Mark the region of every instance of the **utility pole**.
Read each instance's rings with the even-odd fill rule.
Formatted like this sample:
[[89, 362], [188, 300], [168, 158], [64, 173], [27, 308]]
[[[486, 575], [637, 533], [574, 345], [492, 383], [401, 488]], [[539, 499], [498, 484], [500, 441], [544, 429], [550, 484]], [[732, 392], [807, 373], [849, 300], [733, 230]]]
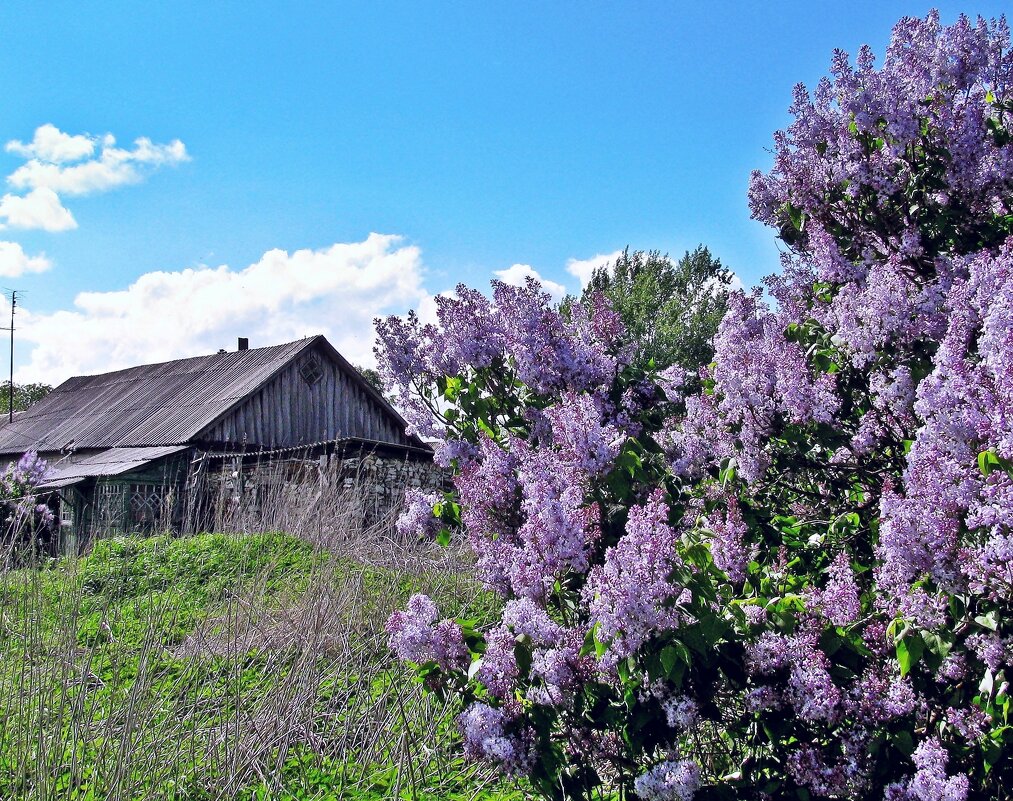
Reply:
[[14, 385], [13, 381], [14, 363], [14, 319], [16, 303], [17, 290], [12, 290], [11, 313], [10, 338], [10, 363], [9, 386], [9, 422], [13, 423], [14, 405]]

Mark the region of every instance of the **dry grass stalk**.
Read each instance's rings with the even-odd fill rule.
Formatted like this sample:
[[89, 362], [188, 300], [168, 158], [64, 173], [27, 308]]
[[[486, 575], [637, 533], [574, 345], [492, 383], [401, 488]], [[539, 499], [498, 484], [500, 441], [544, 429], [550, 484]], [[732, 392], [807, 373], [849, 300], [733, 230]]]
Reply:
[[392, 523], [397, 510], [363, 524], [367, 501], [321, 470], [305, 482], [266, 482], [274, 495], [261, 497], [256, 513], [233, 504], [221, 529], [244, 534], [284, 530], [313, 546], [300, 573], [259, 553], [260, 567], [239, 571], [244, 576], [196, 620], [171, 587], [131, 597], [89, 595], [79, 559], [66, 558], [57, 570], [25, 569], [0, 573], [0, 790], [17, 799], [62, 799], [87, 790], [97, 799], [250, 797], [251, 788], [262, 786], [273, 799], [290, 790], [308, 798], [324, 773], [328, 778], [318, 797], [354, 797], [358, 787], [388, 787], [391, 796], [486, 786], [488, 776], [475, 768], [463, 768], [449, 748], [448, 722], [455, 710], [426, 696], [389, 658], [383, 624], [388, 613], [404, 600], [405, 586], [433, 587], [467, 607], [475, 591], [459, 552], [399, 538]]

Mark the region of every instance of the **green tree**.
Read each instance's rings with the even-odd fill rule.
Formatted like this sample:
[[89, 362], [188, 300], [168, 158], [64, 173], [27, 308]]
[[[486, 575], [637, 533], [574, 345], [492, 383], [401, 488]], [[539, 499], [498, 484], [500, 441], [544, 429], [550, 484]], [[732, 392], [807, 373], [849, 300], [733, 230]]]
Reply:
[[[52, 386], [44, 383], [33, 383], [21, 384], [15, 383], [13, 387], [13, 405], [14, 411], [24, 411], [46, 395], [52, 390]], [[11, 381], [3, 381], [0, 385], [0, 414], [8, 414], [11, 407], [10, 398]]]
[[383, 382], [377, 370], [370, 368], [355, 365], [355, 368], [364, 379], [375, 389], [382, 394], [384, 394]]
[[712, 340], [725, 311], [732, 273], [701, 244], [676, 262], [656, 250], [630, 252], [628, 246], [614, 263], [596, 268], [580, 300], [587, 301], [591, 293], [600, 292], [609, 297], [615, 309], [621, 316], [635, 345], [637, 365], [644, 366], [652, 359], [659, 369], [676, 364], [690, 370], [709, 363], [713, 355]]

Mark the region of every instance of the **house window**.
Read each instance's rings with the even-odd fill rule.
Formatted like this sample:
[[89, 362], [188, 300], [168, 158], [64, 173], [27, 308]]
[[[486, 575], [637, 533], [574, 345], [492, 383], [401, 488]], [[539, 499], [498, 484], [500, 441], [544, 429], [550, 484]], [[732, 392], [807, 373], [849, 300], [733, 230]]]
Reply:
[[72, 502], [65, 498], [61, 497], [60, 502], [60, 520], [61, 526], [69, 527], [74, 525], [74, 506]]
[[163, 503], [163, 495], [161, 486], [147, 484], [130, 484], [129, 519], [132, 524], [152, 524], [160, 519]]
[[315, 355], [311, 355], [303, 361], [299, 368], [299, 372], [301, 377], [308, 385], [312, 386], [319, 382], [323, 377], [323, 369], [319, 358]]

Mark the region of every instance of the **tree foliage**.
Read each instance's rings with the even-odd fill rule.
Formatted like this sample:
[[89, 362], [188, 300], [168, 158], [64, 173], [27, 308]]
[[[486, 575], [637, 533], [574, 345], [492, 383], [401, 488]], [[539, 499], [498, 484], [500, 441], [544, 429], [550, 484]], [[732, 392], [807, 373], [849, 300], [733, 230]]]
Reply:
[[454, 490], [433, 498], [412, 494], [405, 524], [442, 539], [464, 535], [476, 552], [476, 571], [506, 599], [500, 624], [480, 632], [467, 620], [441, 620], [435, 605], [421, 595], [390, 619], [391, 646], [438, 692], [455, 694], [465, 706], [459, 720], [466, 752], [526, 778], [546, 798], [733, 799], [884, 799], [888, 801], [960, 801], [1010, 798], [1013, 752], [1009, 683], [1013, 670], [1013, 68], [1006, 23], [962, 18], [946, 29], [935, 14], [898, 23], [881, 69], [864, 48], [854, 64], [840, 51], [813, 95], [797, 86], [791, 127], [777, 134], [774, 168], [751, 179], [753, 216], [776, 228], [787, 246], [782, 273], [767, 280], [773, 309], [760, 291], [732, 293], [714, 340], [714, 360], [697, 388], [678, 367], [658, 372], [628, 351], [623, 323], [604, 297], [593, 293], [562, 316], [538, 288], [495, 285], [492, 300], [466, 287], [438, 302], [438, 326], [390, 317], [379, 324], [381, 371], [419, 432], [439, 439], [437, 458], [454, 472]]
[[[23, 411], [52, 391], [52, 386], [44, 383], [30, 383], [22, 384], [14, 383], [13, 405], [14, 411]], [[11, 384], [9, 380], [0, 383], [0, 414], [8, 414], [11, 408], [10, 399]]]
[[359, 366], [354, 367], [362, 377], [375, 389], [382, 394], [384, 390], [383, 382], [379, 374], [375, 369]]
[[621, 318], [634, 347], [634, 362], [644, 366], [651, 360], [660, 368], [678, 365], [693, 370], [709, 363], [713, 355], [712, 340], [725, 311], [732, 274], [702, 244], [675, 262], [658, 251], [624, 251], [613, 263], [596, 268], [581, 297], [585, 303], [596, 294], [605, 295]]

